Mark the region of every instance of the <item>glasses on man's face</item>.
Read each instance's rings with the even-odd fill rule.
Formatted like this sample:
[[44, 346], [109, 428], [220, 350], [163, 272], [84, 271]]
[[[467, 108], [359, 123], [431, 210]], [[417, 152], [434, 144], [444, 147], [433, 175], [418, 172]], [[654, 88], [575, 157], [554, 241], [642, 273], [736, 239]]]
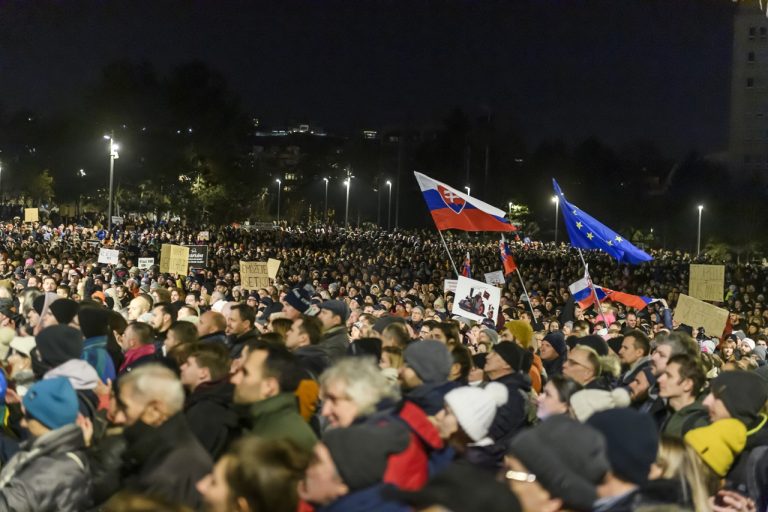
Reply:
[[565, 362], [566, 364], [571, 365], [580, 366], [586, 369], [591, 370], [593, 369], [589, 367], [589, 366], [578, 361], [572, 358], [568, 358]]

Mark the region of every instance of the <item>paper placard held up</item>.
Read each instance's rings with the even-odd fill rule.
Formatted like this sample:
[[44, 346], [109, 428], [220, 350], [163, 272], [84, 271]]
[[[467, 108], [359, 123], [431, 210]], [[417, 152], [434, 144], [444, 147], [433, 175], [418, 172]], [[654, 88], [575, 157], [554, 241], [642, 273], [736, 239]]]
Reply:
[[241, 286], [246, 290], [255, 290], [269, 286], [270, 282], [267, 262], [252, 262], [240, 261]]
[[499, 312], [500, 294], [500, 289], [492, 285], [460, 276], [458, 282], [456, 289], [456, 293], [451, 313], [480, 322], [486, 319], [490, 319], [495, 323]]
[[153, 264], [154, 266], [154, 258], [150, 257], [146, 257], [148, 258], [138, 258], [138, 268], [141, 270], [149, 269]]
[[268, 274], [270, 279], [275, 279], [279, 270], [281, 264], [281, 260], [274, 259], [270, 257], [267, 262], [268, 270]]
[[505, 280], [504, 276], [503, 271], [499, 270], [494, 272], [486, 273], [485, 278], [486, 283], [493, 285], [505, 285]]
[[677, 306], [674, 311], [674, 321], [687, 325], [693, 328], [695, 338], [698, 327], [703, 327], [707, 336], [714, 337], [721, 337], [728, 318], [728, 311], [684, 294], [680, 294], [678, 300]]
[[187, 247], [169, 244], [163, 244], [161, 249], [160, 268], [160, 273], [168, 273], [182, 275], [186, 275], [188, 270], [189, 248]]
[[724, 289], [725, 265], [712, 265], [690, 264], [689, 289], [689, 296], [702, 300], [707, 300], [721, 302], [724, 298]]
[[115, 265], [119, 263], [119, 251], [114, 249], [100, 248], [99, 253], [98, 259], [98, 263], [110, 264]]
[[451, 279], [447, 279], [445, 280], [444, 281], [444, 293], [449, 292], [453, 292], [455, 293], [458, 281], [459, 280]]
[[24, 208], [24, 215], [25, 217], [24, 222], [39, 222], [39, 208]]

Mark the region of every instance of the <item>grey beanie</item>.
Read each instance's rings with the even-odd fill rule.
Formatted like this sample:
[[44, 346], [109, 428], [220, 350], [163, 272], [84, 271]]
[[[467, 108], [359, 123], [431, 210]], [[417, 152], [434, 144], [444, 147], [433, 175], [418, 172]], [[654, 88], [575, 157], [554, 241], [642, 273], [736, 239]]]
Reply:
[[493, 345], [495, 345], [499, 343], [499, 334], [495, 330], [488, 328], [487, 328], [480, 331], [487, 335]]
[[404, 361], [417, 375], [425, 384], [446, 382], [449, 375], [453, 361], [450, 352], [444, 343], [434, 340], [424, 340], [411, 343], [406, 348], [404, 352]]

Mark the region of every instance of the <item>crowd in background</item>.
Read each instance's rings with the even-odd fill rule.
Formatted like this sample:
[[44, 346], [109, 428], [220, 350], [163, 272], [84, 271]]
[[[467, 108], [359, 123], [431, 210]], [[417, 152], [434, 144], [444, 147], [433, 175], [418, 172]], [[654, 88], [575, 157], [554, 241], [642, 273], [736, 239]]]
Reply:
[[[594, 283], [616, 290], [661, 299], [638, 311], [615, 302], [582, 309], [571, 297], [567, 286], [585, 274], [581, 258], [566, 245], [511, 242], [519, 272], [506, 275], [497, 320], [478, 323], [452, 313], [454, 297], [443, 285], [456, 274], [437, 233], [424, 231], [345, 230], [327, 226], [294, 226], [258, 231], [245, 226], [207, 227], [133, 221], [108, 232], [99, 226], [8, 223], [0, 226], [0, 383], [0, 510], [406, 511], [442, 507], [446, 510], [558, 511], [692, 510], [699, 511], [768, 510], [768, 396], [766, 270], [761, 264], [727, 264], [722, 306], [731, 313], [725, 333], [710, 333], [674, 320], [678, 295], [687, 291], [689, 255], [658, 250], [653, 261], [636, 267], [618, 265], [600, 252], [584, 254]], [[501, 269], [497, 240], [459, 233], [446, 240], [454, 258], [469, 253], [474, 278]], [[139, 269], [139, 258], [160, 259], [161, 244], [207, 245], [208, 260], [185, 275], [161, 274], [156, 264]], [[282, 261], [276, 278], [260, 289], [242, 288], [239, 261], [266, 261], [269, 257]], [[119, 249], [118, 264], [97, 263], [100, 248]]]

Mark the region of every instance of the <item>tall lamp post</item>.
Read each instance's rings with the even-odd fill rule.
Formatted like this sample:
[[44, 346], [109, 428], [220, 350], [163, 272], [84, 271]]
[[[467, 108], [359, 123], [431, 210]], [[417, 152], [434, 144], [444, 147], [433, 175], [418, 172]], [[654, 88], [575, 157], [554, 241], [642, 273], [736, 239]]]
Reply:
[[351, 176], [348, 176], [344, 183], [346, 187], [346, 194], [345, 217], [345, 227], [349, 228], [348, 227], [349, 200], [351, 181]]
[[699, 205], [697, 206], [698, 212], [698, 221], [697, 244], [697, 257], [699, 256], [700, 252], [701, 235], [702, 213], [703, 209], [703, 205]]
[[387, 224], [387, 228], [388, 232], [390, 230], [391, 210], [392, 188], [392, 183], [389, 179], [385, 182], [389, 189], [388, 190], [388, 207]]
[[277, 221], [279, 225], [280, 219], [280, 199], [281, 185], [281, 181], [280, 179], [276, 179], [277, 187]]
[[326, 176], [326, 178], [323, 178], [323, 179], [325, 183], [325, 211], [324, 215], [326, 224], [328, 221], [328, 188], [329, 180]]
[[557, 196], [552, 196], [551, 200], [555, 203], [556, 210], [555, 215], [555, 233], [554, 240], [557, 244], [558, 236], [559, 213], [559, 197]]
[[108, 215], [108, 233], [111, 233], [112, 221], [113, 184], [114, 168], [114, 162], [119, 156], [117, 152], [119, 148], [112, 135], [104, 135], [103, 138], [109, 141], [109, 154], [110, 158], [109, 181]]
[[467, 192], [467, 195], [470, 196], [471, 194], [470, 192], [471, 190], [469, 186], [466, 186], [464, 187]]

